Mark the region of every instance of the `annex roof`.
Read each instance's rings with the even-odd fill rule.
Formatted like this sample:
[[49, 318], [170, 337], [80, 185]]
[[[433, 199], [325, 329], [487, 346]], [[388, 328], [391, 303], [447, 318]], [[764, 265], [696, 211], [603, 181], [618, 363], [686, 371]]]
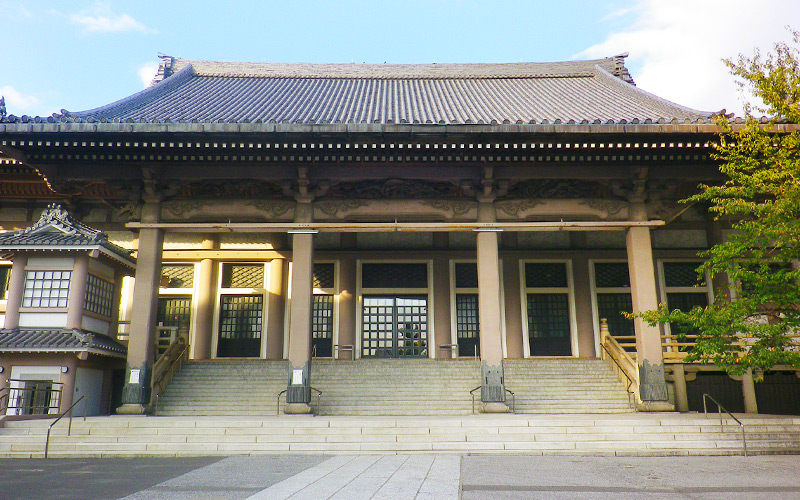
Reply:
[[710, 121], [713, 114], [678, 105], [637, 88], [624, 65], [624, 56], [593, 60], [543, 63], [477, 64], [419, 64], [407, 65], [245, 63], [189, 60], [162, 56], [162, 62], [153, 84], [143, 91], [102, 107], [77, 113], [63, 112], [63, 117], [77, 121], [146, 122], [212, 122], [309, 124], [438, 124], [443, 125], [573, 123], [622, 123], [687, 121], [704, 123]]
[[84, 351], [118, 357], [123, 357], [127, 352], [125, 346], [108, 336], [78, 329], [46, 328], [17, 328], [0, 330], [0, 352], [80, 352]]
[[7, 232], [0, 234], [0, 251], [7, 252], [26, 250], [99, 250], [111, 258], [131, 268], [135, 268], [135, 261], [131, 256], [131, 252], [109, 242], [106, 234], [75, 220], [59, 204], [51, 204], [42, 213], [39, 220], [32, 226], [23, 230]]

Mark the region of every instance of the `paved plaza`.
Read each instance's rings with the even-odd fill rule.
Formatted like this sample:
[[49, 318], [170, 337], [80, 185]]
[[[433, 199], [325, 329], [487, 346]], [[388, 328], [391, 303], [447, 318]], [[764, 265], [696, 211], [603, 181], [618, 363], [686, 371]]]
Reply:
[[780, 500], [800, 500], [800, 456], [714, 457], [630, 457], [498, 456], [484, 455], [470, 456], [427, 455], [251, 456], [237, 457], [101, 459], [0, 459], [0, 497], [4, 500], [152, 500], [266, 500], [291, 499], [326, 500], [392, 499], [403, 500], [553, 499], [676, 500], [680, 499], [717, 500], [759, 499]]

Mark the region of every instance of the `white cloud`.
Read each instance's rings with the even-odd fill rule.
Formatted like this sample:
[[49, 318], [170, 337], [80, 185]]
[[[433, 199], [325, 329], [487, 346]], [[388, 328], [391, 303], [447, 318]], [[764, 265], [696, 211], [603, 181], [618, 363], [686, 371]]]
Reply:
[[22, 94], [13, 87], [9, 85], [0, 87], [0, 96], [5, 96], [5, 104], [8, 114], [12, 114], [17, 116], [28, 115], [36, 115], [40, 114], [40, 109], [43, 103], [42, 100], [35, 96]]
[[159, 67], [159, 63], [151, 61], [144, 64], [139, 67], [137, 71], [140, 79], [142, 83], [143, 87], [148, 87], [152, 81], [157, 72]]
[[155, 31], [142, 24], [126, 13], [120, 14], [113, 13], [109, 4], [98, 2], [90, 7], [77, 13], [69, 15], [69, 19], [72, 23], [82, 27], [85, 32], [94, 33], [108, 33], [138, 31], [144, 33], [154, 33]]
[[768, 51], [774, 42], [788, 40], [789, 36], [785, 28], [788, 21], [800, 19], [800, 3], [795, 0], [766, 0], [759, 2], [748, 0], [638, 0], [636, 6], [630, 12], [632, 21], [626, 29], [611, 35], [603, 42], [588, 48], [575, 57], [604, 57], [626, 52], [630, 53], [626, 65], [635, 69], [633, 76], [639, 87], [659, 96], [696, 109], [715, 111], [723, 108], [741, 114], [741, 97], [737, 86], [721, 60], [735, 57], [739, 54], [752, 55], [755, 47]]

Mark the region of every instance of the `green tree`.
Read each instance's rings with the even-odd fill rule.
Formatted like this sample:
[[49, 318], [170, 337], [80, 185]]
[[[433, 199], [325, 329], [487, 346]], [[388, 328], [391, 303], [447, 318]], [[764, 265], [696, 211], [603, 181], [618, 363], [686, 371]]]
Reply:
[[[657, 310], [638, 314], [651, 324], [670, 322], [679, 332], [693, 331], [699, 334], [696, 345], [691, 349], [688, 360], [713, 363], [732, 373], [741, 373], [748, 368], [767, 369], [777, 364], [800, 366], [800, 248], [800, 129], [800, 32], [791, 30], [793, 44], [777, 43], [767, 55], [756, 51], [752, 57], [741, 56], [724, 61], [740, 86], [760, 103], [745, 103], [745, 123], [733, 124], [724, 115], [717, 118], [721, 132], [713, 155], [727, 179], [722, 185], [702, 185], [700, 193], [684, 201], [688, 203], [705, 203], [717, 219], [731, 221], [733, 230], [726, 241], [701, 254], [707, 261], [697, 270], [701, 276], [728, 277], [729, 288], [717, 291], [714, 303], [706, 307], [696, 307], [690, 311], [669, 310], [663, 305]], [[755, 118], [765, 114], [770, 120]]]

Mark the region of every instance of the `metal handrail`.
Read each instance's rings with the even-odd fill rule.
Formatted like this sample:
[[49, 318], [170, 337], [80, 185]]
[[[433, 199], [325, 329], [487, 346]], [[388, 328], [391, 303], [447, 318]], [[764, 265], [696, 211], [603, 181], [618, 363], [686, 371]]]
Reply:
[[[317, 400], [317, 416], [320, 412], [321, 398], [322, 392], [314, 387], [310, 387], [310, 391], [311, 390], [316, 392]], [[286, 389], [279, 392], [277, 396], [276, 407], [276, 415], [280, 415], [280, 400], [281, 396], [285, 394], [289, 390]]]
[[[475, 392], [483, 387], [479, 385], [475, 388], [469, 391], [472, 399], [472, 413], [475, 414]], [[507, 393], [511, 394], [512, 398], [511, 413], [515, 413], [515, 393], [507, 388], [503, 388]]]
[[[47, 380], [38, 380], [6, 379], [6, 388], [8, 391], [8, 396], [6, 409], [6, 413], [12, 400], [10, 395], [15, 395], [16, 399], [15, 407], [10, 407], [16, 410], [28, 410], [32, 412], [35, 410], [41, 410], [46, 413], [40, 413], [46, 415], [51, 414], [51, 410], [55, 412], [59, 410], [64, 383]], [[21, 401], [20, 395], [26, 394], [33, 399], [33, 395], [43, 391], [50, 394], [46, 404], [41, 406], [35, 406], [34, 404], [23, 406], [19, 406]], [[24, 384], [28, 382], [44, 382], [50, 384], [49, 388], [26, 387], [22, 386], [18, 387], [12, 387], [13, 383]], [[41, 415], [38, 413], [29, 413], [25, 415]]]
[[85, 394], [76, 401], [64, 412], [59, 416], [58, 416], [54, 422], [52, 422], [48, 428], [46, 439], [44, 454], [44, 458], [48, 458], [48, 454], [50, 435], [51, 431], [54, 425], [58, 423], [68, 412], [69, 414], [69, 423], [67, 436], [71, 436], [72, 411], [75, 406], [82, 401], [84, 401], [84, 408], [83, 417], [84, 423], [86, 420], [86, 415], [87, 411], [86, 409]]
[[506, 392], [510, 393], [512, 397], [511, 413], [515, 413], [515, 394], [514, 392], [509, 390], [509, 389], [504, 388]]
[[720, 422], [721, 432], [724, 432], [724, 425], [722, 415], [723, 411], [739, 424], [742, 435], [742, 439], [744, 456], [748, 456], [747, 450], [745, 429], [743, 423], [725, 408], [709, 394], [703, 393], [703, 399], [704, 415], [708, 419], [706, 402], [708, 398], [717, 405]]
[[600, 345], [603, 350], [608, 354], [608, 358], [615, 364], [620, 374], [624, 375], [628, 382], [626, 389], [628, 394], [629, 404], [630, 409], [635, 407], [635, 393], [633, 389], [634, 381], [627, 373], [617, 360], [615, 356], [611, 353], [605, 343], [601, 343]]

